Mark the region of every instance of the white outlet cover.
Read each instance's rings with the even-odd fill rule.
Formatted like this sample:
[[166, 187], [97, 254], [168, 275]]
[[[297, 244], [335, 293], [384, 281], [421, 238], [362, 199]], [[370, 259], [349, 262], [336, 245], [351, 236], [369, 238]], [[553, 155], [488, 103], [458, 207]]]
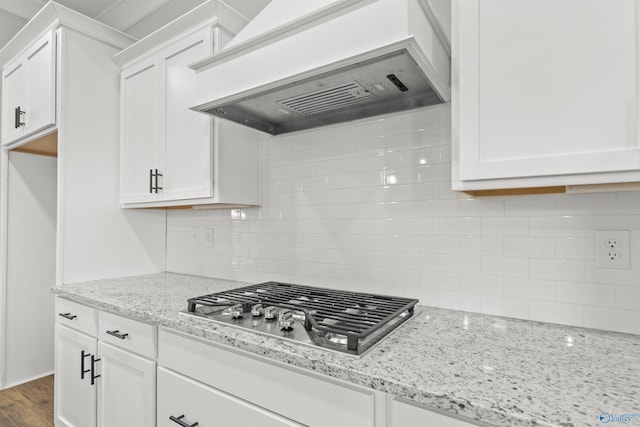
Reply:
[[[630, 255], [629, 230], [595, 230], [595, 245], [596, 267], [607, 269], [630, 269]], [[615, 241], [615, 245], [613, 248], [609, 242]]]

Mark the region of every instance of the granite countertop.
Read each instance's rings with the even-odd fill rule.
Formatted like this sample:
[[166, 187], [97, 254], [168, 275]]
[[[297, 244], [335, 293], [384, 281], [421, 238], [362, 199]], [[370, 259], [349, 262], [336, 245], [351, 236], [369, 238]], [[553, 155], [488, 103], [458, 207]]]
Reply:
[[478, 421], [501, 426], [603, 426], [606, 421], [621, 424], [609, 415], [629, 414], [630, 424], [640, 424], [640, 336], [483, 315], [421, 306], [413, 318], [359, 359], [354, 357], [296, 344], [179, 314], [185, 308], [187, 298], [247, 285], [239, 282], [170, 273], [155, 274], [72, 284], [54, 288], [57, 295], [109, 311], [129, 316], [268, 357], [275, 360], [385, 392]]

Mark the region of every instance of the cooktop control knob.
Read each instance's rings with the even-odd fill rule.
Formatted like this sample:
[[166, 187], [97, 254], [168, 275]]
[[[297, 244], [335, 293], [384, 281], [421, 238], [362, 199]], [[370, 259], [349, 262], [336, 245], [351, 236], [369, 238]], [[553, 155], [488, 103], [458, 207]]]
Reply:
[[264, 312], [264, 308], [262, 304], [256, 304], [251, 307], [251, 313], [253, 317], [261, 317]]
[[237, 304], [230, 307], [231, 317], [234, 319], [239, 319], [243, 317], [244, 312], [243, 305], [241, 304]]
[[293, 330], [294, 319], [293, 312], [289, 310], [284, 310], [279, 313], [278, 320], [278, 324], [281, 328], [282, 331], [288, 332]]
[[276, 320], [277, 316], [277, 308], [273, 306], [270, 306], [265, 308], [264, 312], [264, 316], [265, 320], [270, 320], [268, 321]]

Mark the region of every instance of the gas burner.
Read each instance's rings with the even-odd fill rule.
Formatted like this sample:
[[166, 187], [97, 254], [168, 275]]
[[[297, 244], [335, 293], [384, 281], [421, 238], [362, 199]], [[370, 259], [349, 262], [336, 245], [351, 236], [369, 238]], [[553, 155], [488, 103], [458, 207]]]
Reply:
[[383, 295], [359, 293], [276, 282], [267, 282], [189, 299], [187, 310], [180, 313], [199, 317], [228, 325], [301, 343], [354, 355], [361, 355], [412, 316], [417, 300]]

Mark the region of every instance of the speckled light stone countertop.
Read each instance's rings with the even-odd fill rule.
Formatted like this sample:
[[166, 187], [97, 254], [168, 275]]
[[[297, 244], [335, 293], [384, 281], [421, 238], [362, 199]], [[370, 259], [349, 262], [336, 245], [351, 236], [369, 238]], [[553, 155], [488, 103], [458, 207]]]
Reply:
[[[66, 285], [53, 289], [57, 295], [102, 309], [160, 325], [268, 357], [292, 365], [308, 369], [489, 424], [504, 426], [603, 426], [599, 416], [631, 414], [629, 425], [640, 425], [640, 400], [640, 336], [489, 316], [422, 306], [413, 318], [359, 359], [283, 341], [179, 314], [185, 308], [187, 298], [246, 285], [239, 282], [168, 273], [155, 274]], [[609, 425], [624, 425], [611, 419]]]

